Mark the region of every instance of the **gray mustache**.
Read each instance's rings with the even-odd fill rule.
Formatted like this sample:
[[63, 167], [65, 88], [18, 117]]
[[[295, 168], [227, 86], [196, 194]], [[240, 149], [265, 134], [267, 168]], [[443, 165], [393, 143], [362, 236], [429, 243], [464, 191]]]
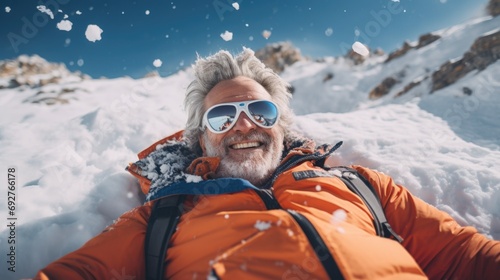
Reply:
[[249, 141], [256, 141], [261, 142], [267, 145], [267, 144], [271, 143], [271, 136], [263, 132], [256, 131], [252, 131], [247, 134], [236, 134], [226, 138], [223, 141], [224, 146], [228, 146], [229, 144], [234, 142]]

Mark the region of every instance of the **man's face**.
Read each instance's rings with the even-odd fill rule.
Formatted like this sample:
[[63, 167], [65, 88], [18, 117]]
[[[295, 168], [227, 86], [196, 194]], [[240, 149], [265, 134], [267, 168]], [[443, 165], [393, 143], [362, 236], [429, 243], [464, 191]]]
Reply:
[[[263, 128], [257, 125], [242, 111], [231, 130], [217, 135], [206, 128], [199, 140], [205, 156], [214, 157], [218, 157], [222, 160], [216, 173], [216, 177], [227, 177], [242, 178], [247, 180], [257, 186], [262, 185], [267, 178], [271, 175], [279, 164], [281, 155], [283, 148], [283, 132], [279, 123], [271, 128]], [[250, 78], [240, 76], [233, 79], [220, 82], [209, 92], [204, 101], [204, 108], [205, 110], [217, 104], [223, 103], [253, 100], [271, 100], [271, 96], [261, 85]]]

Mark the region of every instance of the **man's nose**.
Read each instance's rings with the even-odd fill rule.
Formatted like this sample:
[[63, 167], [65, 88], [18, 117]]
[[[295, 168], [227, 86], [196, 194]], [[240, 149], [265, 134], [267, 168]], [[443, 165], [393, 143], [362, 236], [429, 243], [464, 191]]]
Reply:
[[242, 112], [236, 121], [235, 126], [234, 124], [233, 130], [243, 132], [241, 133], [246, 133], [253, 129], [257, 128], [256, 127], [255, 123], [253, 122], [252, 121], [246, 113]]

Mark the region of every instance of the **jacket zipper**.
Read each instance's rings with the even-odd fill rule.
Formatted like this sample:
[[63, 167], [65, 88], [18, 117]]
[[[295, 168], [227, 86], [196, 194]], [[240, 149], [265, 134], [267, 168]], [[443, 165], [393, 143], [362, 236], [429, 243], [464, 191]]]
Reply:
[[278, 176], [285, 171], [298, 164], [305, 161], [312, 160], [319, 160], [325, 158], [331, 154], [343, 144], [342, 140], [334, 145], [327, 153], [323, 154], [316, 153], [307, 155], [297, 155], [293, 157], [286, 162], [279, 166], [275, 171], [272, 176], [262, 187], [262, 189], [269, 189]]
[[267, 210], [271, 210], [282, 209], [281, 205], [278, 202], [274, 197], [274, 196], [271, 189], [258, 189], [260, 190], [255, 190], [257, 194], [258, 194], [265, 205]]

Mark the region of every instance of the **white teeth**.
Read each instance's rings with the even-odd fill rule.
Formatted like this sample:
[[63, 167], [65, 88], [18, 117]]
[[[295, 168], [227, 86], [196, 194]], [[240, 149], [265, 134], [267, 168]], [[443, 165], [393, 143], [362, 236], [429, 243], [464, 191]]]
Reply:
[[246, 143], [243, 143], [235, 144], [231, 146], [234, 149], [240, 149], [251, 148], [260, 146], [260, 143], [258, 142], [250, 142]]

